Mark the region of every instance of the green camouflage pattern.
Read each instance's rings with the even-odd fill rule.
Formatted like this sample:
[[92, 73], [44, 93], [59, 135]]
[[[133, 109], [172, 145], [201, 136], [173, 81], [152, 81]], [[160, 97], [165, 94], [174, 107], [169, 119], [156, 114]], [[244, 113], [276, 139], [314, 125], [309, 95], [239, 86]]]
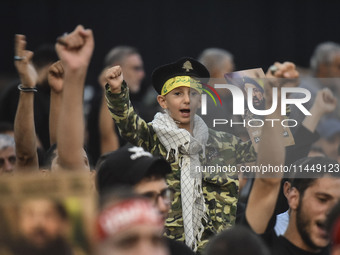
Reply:
[[[160, 142], [151, 124], [147, 123], [136, 114], [129, 100], [129, 92], [124, 81], [122, 85], [122, 90], [120, 94], [115, 94], [111, 93], [109, 86], [106, 86], [106, 100], [113, 119], [118, 127], [121, 135], [128, 141], [134, 145], [142, 147], [156, 156], [163, 156], [171, 164], [172, 172], [167, 177], [167, 184], [175, 190], [175, 194], [166, 224], [165, 236], [180, 241], [185, 241], [182, 213], [182, 207], [180, 190], [180, 173], [179, 160], [176, 161], [174, 152], [168, 153], [164, 147]], [[202, 184], [208, 217], [208, 222], [204, 224], [204, 230], [201, 241], [198, 245], [198, 251], [201, 251], [211, 237], [235, 224], [238, 196], [238, 189], [239, 183], [237, 173], [203, 173], [203, 180]], [[251, 162], [256, 160], [256, 154], [252, 146], [251, 142], [243, 142], [238, 138], [230, 134], [223, 132], [219, 132], [209, 129], [209, 135], [205, 157], [200, 156], [201, 165], [234, 165], [246, 162]], [[181, 153], [178, 158], [181, 159]]]

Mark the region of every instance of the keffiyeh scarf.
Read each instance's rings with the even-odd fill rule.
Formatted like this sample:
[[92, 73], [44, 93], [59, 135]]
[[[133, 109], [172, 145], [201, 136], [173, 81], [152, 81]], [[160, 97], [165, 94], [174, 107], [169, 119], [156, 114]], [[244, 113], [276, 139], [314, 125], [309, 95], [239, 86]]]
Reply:
[[[175, 152], [176, 162], [178, 159], [181, 172], [181, 181], [180, 179], [183, 218], [185, 238], [186, 244], [195, 251], [203, 233], [204, 229], [203, 222], [207, 220], [205, 204], [202, 189], [202, 174], [200, 171], [196, 171], [198, 165], [200, 170], [200, 165], [199, 154], [201, 151], [204, 157], [205, 153], [205, 148], [208, 138], [208, 128], [204, 121], [199, 116], [195, 115], [194, 122], [193, 136], [186, 130], [178, 127], [174, 120], [170, 117], [168, 113], [157, 113], [152, 123], [152, 125], [160, 141], [166, 149], [169, 157], [171, 151]], [[179, 152], [182, 155], [179, 159]]]

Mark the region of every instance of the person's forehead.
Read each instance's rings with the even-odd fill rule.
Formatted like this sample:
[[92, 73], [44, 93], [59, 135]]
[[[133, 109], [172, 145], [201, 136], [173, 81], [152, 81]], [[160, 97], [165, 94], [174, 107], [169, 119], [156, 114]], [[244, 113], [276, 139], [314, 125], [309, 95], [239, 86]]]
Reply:
[[30, 200], [24, 201], [20, 208], [23, 210], [28, 210], [41, 211], [54, 210], [54, 204], [52, 201], [43, 199], [36, 199], [34, 200]]
[[340, 178], [334, 178], [327, 176], [326, 177], [317, 179], [307, 188], [309, 189], [315, 193], [329, 195], [337, 199], [340, 199], [340, 188], [339, 190], [340, 184]]
[[147, 192], [154, 191], [159, 192], [160, 190], [158, 189], [162, 189], [167, 188], [167, 185], [165, 179], [163, 178], [153, 179], [152, 177], [150, 178], [144, 178], [134, 186], [134, 187], [137, 193], [139, 191], [143, 192]]
[[234, 63], [233, 62], [229, 57], [225, 57], [224, 59], [223, 57], [222, 64], [223, 65], [225, 66], [223, 67], [228, 66], [233, 66]]
[[5, 148], [0, 150], [0, 156], [4, 157], [3, 156], [15, 155], [15, 151], [14, 147], [7, 147]]
[[332, 59], [332, 63], [335, 64], [340, 64], [340, 52], [336, 54], [335, 54]]
[[142, 60], [141, 56], [137, 53], [133, 53], [135, 54], [131, 54], [125, 57], [122, 61], [122, 65], [127, 65], [125, 66], [132, 65], [137, 65], [135, 64], [141, 65], [143, 63]]

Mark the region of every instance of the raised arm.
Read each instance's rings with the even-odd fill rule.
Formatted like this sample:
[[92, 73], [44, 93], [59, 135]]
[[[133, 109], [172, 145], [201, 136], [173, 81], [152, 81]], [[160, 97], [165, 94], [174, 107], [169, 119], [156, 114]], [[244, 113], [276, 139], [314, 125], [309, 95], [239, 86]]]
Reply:
[[48, 82], [51, 89], [50, 109], [49, 122], [50, 141], [50, 145], [56, 144], [57, 140], [57, 126], [59, 118], [62, 100], [63, 82], [64, 70], [60, 60], [56, 62], [50, 66], [48, 73]]
[[317, 93], [315, 100], [310, 110], [311, 115], [306, 116], [306, 117], [302, 123], [309, 131], [314, 132], [322, 116], [335, 110], [337, 104], [337, 100], [334, 96], [332, 92], [327, 88], [324, 88]]
[[105, 71], [105, 77], [106, 81], [110, 87], [110, 89], [113, 94], [117, 94], [121, 93], [122, 86], [123, 80], [123, 75], [122, 70], [120, 66], [113, 66]]
[[[250, 226], [256, 233], [260, 234], [264, 233], [271, 218], [274, 212], [280, 186], [282, 175], [282, 173], [259, 173], [256, 176], [249, 198], [246, 210], [246, 218]], [[270, 121], [266, 121], [262, 129], [257, 161], [257, 166], [280, 166], [284, 165], [285, 155], [285, 150], [283, 141], [282, 128], [279, 124], [272, 127], [272, 123]], [[275, 78], [297, 78], [298, 74], [295, 69], [295, 65], [286, 61], [284, 64], [276, 63], [278, 70], [275, 74]], [[278, 87], [278, 102], [281, 102], [280, 91], [280, 84], [272, 79], [268, 79], [265, 90], [266, 96], [266, 106], [270, 107], [272, 103], [272, 88], [276, 86]], [[266, 117], [266, 119], [282, 119], [280, 105], [279, 103], [276, 111], [272, 114]], [[266, 73], [268, 78], [274, 78], [270, 73]]]
[[34, 91], [36, 91], [37, 73], [31, 61], [33, 54], [33, 52], [26, 50], [26, 39], [24, 35], [15, 35], [15, 53], [16, 57], [15, 65], [19, 75], [21, 82], [19, 86], [20, 94], [16, 115], [15, 116], [14, 129], [16, 148], [16, 170], [34, 170], [38, 169], [37, 143], [34, 120]]
[[106, 91], [105, 98], [106, 96], [107, 103], [111, 116], [114, 120], [120, 131], [120, 134], [129, 142], [137, 146], [143, 147], [144, 149], [153, 153], [156, 149], [158, 141], [154, 131], [150, 124], [148, 124], [141, 118], [137, 115], [133, 108], [129, 99], [129, 91], [126, 84], [123, 80], [123, 75], [120, 66], [114, 66], [107, 70], [105, 76], [107, 83], [105, 87]]
[[59, 39], [56, 45], [56, 49], [64, 69], [64, 84], [62, 102], [57, 130], [57, 135], [58, 163], [62, 168], [72, 170], [88, 168], [87, 158], [83, 149], [84, 141], [84, 127], [83, 104], [83, 94], [86, 75], [94, 47], [94, 41], [92, 31], [88, 29], [84, 29], [80, 24], [73, 32]]
[[100, 109], [99, 118], [99, 126], [100, 140], [100, 144], [101, 154], [104, 154], [111, 151], [117, 150], [119, 147], [119, 141], [118, 136], [115, 130], [115, 125], [114, 121], [111, 116], [106, 103], [105, 94], [105, 90], [106, 80], [105, 76], [107, 69], [104, 69], [100, 75], [99, 78], [99, 82], [101, 86], [103, 89], [103, 95]]

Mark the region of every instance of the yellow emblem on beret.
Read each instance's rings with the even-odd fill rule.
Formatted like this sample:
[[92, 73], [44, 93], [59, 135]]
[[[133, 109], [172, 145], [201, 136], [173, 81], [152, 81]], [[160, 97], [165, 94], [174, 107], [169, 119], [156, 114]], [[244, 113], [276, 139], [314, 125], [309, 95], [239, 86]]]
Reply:
[[190, 61], [186, 61], [183, 65], [182, 68], [186, 70], [186, 72], [189, 72], [190, 70], [194, 70], [193, 69], [192, 65]]

